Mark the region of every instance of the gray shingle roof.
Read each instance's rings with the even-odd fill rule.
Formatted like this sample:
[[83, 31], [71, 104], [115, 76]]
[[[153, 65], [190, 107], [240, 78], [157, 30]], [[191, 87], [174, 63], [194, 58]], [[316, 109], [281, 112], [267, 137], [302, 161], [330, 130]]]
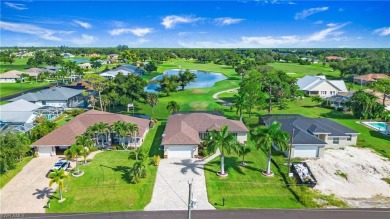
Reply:
[[39, 91], [40, 92], [30, 93], [24, 94], [15, 98], [8, 100], [10, 101], [14, 101], [22, 99], [24, 99], [31, 102], [42, 101], [53, 101], [55, 100], [66, 101], [72, 97], [73, 97], [82, 93], [82, 90], [78, 90], [69, 88], [61, 87], [53, 87], [55, 88], [50, 88]]
[[347, 136], [353, 133], [358, 134], [357, 132], [329, 119], [323, 118], [310, 118], [306, 117], [296, 114], [284, 114], [279, 115], [266, 115], [261, 117], [264, 123], [268, 126], [274, 121], [278, 121], [282, 124], [281, 129], [287, 132], [291, 135], [293, 128], [295, 131], [293, 144], [321, 144], [325, 145], [326, 143], [314, 135], [310, 133], [329, 133], [328, 136]]

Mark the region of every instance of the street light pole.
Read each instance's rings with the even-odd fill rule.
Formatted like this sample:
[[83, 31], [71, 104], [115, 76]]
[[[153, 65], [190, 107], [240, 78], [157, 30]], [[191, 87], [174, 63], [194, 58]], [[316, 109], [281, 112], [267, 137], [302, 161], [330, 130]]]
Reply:
[[194, 180], [189, 181], [191, 180], [188, 181], [189, 186], [189, 190], [188, 203], [188, 217], [186, 218], [191, 219], [191, 215], [192, 199], [192, 181]]
[[291, 151], [293, 143], [295, 129], [293, 127], [292, 132], [291, 140], [289, 150], [288, 166], [288, 174], [287, 174], [289, 177], [291, 170]]

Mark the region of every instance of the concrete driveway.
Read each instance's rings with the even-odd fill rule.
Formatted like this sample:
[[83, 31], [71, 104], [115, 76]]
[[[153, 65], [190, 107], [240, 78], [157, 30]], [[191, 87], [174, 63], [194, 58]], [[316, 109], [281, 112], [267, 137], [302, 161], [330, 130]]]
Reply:
[[148, 211], [161, 210], [186, 210], [187, 208], [189, 189], [188, 180], [193, 180], [192, 189], [194, 197], [198, 203], [196, 210], [215, 209], [208, 201], [206, 187], [203, 164], [203, 161], [196, 159], [187, 159], [172, 158], [161, 160], [158, 169], [151, 202], [143, 209]]
[[48, 186], [49, 180], [46, 176], [54, 163], [64, 157], [60, 156], [55, 156], [53, 157], [40, 157], [32, 159], [22, 170], [19, 174], [18, 174], [0, 190], [0, 211], [2, 214], [11, 213], [45, 213], [45, 209], [44, 207], [47, 203], [48, 199], [58, 186], [54, 184], [51, 188]]

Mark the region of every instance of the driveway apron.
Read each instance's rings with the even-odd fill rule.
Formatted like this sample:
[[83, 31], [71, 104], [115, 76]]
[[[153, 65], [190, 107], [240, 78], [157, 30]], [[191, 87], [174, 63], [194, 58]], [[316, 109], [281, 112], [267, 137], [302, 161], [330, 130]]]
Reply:
[[207, 194], [204, 171], [203, 161], [196, 159], [189, 159], [173, 158], [161, 160], [158, 169], [151, 202], [143, 209], [148, 211], [161, 210], [184, 210], [188, 209], [188, 204], [189, 186], [188, 181], [192, 179], [192, 188], [193, 196], [197, 201], [197, 206], [196, 210], [216, 209], [208, 202]]

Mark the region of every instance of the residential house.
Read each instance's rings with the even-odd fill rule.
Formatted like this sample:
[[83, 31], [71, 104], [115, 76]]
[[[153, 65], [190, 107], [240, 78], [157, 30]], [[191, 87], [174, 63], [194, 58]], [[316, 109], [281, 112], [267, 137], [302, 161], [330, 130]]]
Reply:
[[83, 69], [92, 69], [92, 67], [91, 63], [81, 63], [83, 64], [78, 64], [79, 67]]
[[108, 60], [108, 61], [110, 64], [119, 62], [119, 55], [117, 54], [111, 54], [107, 56]]
[[37, 109], [41, 107], [37, 105], [22, 99], [9, 103], [0, 106], [0, 131], [11, 131], [26, 132], [33, 128], [35, 119], [38, 116], [35, 113], [36, 108]]
[[324, 98], [336, 95], [339, 92], [346, 92], [348, 91], [346, 87], [345, 82], [342, 80], [327, 80], [325, 76], [316, 76], [306, 75], [305, 77], [298, 79], [297, 84], [299, 86], [300, 90], [304, 91], [306, 95], [318, 95]]
[[345, 106], [348, 101], [349, 101], [352, 96], [354, 92], [340, 92], [336, 95], [332, 96], [325, 99], [326, 100], [328, 105], [336, 109], [341, 109], [339, 108], [345, 109], [346, 106]]
[[240, 121], [230, 120], [220, 115], [202, 112], [196, 112], [192, 113], [177, 113], [169, 116], [163, 136], [162, 143], [164, 150], [164, 158], [194, 158], [198, 156], [198, 146], [207, 136], [209, 131], [215, 130], [219, 131], [222, 126], [226, 125], [229, 127], [229, 131], [234, 134], [239, 142], [246, 143], [247, 139], [248, 130], [244, 124]]
[[344, 57], [334, 56], [327, 56], [326, 59], [326, 61], [336, 61], [345, 60], [345, 58]]
[[15, 70], [11, 70], [11, 71], [6, 72], [2, 74], [0, 74], [0, 83], [16, 83], [18, 79], [19, 80], [21, 79], [21, 75], [25, 73], [20, 71]]
[[360, 84], [361, 85], [365, 85], [374, 83], [379, 79], [390, 79], [390, 76], [386, 74], [382, 73], [370, 73], [365, 75], [355, 76], [353, 79], [354, 83]]
[[75, 56], [70, 53], [62, 53], [61, 56], [63, 56], [65, 58], [74, 58]]
[[108, 79], [111, 79], [116, 77], [117, 75], [117, 74], [121, 73], [126, 76], [133, 73], [133, 72], [128, 71], [124, 70], [109, 70], [111, 71], [107, 71], [100, 74], [102, 76]]
[[[68, 122], [54, 130], [31, 145], [38, 152], [40, 156], [53, 156], [61, 153], [76, 142], [76, 137], [85, 133], [87, 128], [99, 122], [107, 123], [111, 125], [115, 122], [119, 121], [137, 124], [138, 128], [138, 133], [131, 138], [127, 137], [125, 142], [129, 146], [140, 147], [142, 144], [146, 135], [149, 130], [149, 120], [125, 115], [99, 111], [95, 110], [91, 110], [77, 116]], [[117, 137], [114, 131], [110, 133], [108, 130], [103, 133], [97, 133], [97, 137], [99, 144], [104, 145], [111, 144]]]
[[[279, 115], [271, 114], [260, 117], [260, 125], [270, 126], [275, 121], [281, 122], [281, 129], [294, 137], [289, 142], [291, 146], [291, 157], [293, 158], [297, 157], [306, 158], [318, 158], [323, 157], [324, 149], [330, 148], [337, 149], [345, 148], [347, 146], [356, 145], [357, 141], [357, 137], [359, 133], [338, 123], [326, 118], [310, 118], [295, 114], [281, 114]], [[288, 150], [285, 152], [288, 157]], [[273, 146], [277, 148], [277, 145]]]
[[7, 101], [13, 102], [22, 99], [29, 101], [40, 106], [49, 106], [69, 108], [78, 107], [84, 107], [85, 102], [85, 98], [82, 94], [83, 91], [69, 88], [61, 87], [50, 87], [52, 88], [44, 89], [34, 93], [30, 92], [9, 100]]

